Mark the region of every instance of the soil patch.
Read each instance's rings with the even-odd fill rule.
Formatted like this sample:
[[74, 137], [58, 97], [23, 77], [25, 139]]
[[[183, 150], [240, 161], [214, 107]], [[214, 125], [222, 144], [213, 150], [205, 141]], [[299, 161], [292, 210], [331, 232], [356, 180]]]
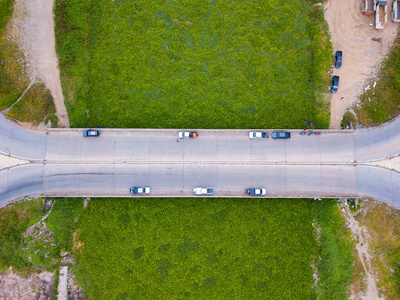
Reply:
[[0, 274], [0, 299], [33, 299], [44, 300], [51, 299], [53, 294], [53, 289], [54, 273], [46, 272], [42, 272], [38, 274], [35, 273], [29, 276], [25, 277], [21, 277], [20, 275], [14, 273], [11, 266], [5, 274]]
[[330, 129], [336, 129], [340, 128], [341, 121], [346, 109], [352, 106], [357, 100], [369, 78], [378, 72], [381, 60], [388, 54], [388, 51], [396, 36], [398, 29], [398, 25], [390, 21], [392, 8], [388, 7], [388, 21], [383, 30], [379, 30], [375, 29], [374, 24], [375, 16], [367, 16], [362, 14], [362, 1], [334, 0], [329, 0], [325, 7], [325, 17], [328, 23], [330, 29], [334, 51], [340, 50], [343, 51], [343, 63], [341, 69], [334, 69], [333, 74], [340, 76], [339, 91], [332, 95]]

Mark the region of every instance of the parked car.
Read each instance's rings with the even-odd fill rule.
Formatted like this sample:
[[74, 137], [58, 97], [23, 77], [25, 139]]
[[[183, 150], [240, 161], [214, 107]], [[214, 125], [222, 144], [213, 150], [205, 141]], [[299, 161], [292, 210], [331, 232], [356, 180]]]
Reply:
[[290, 132], [273, 132], [272, 134], [272, 138], [275, 139], [287, 139], [291, 137]]
[[194, 194], [197, 195], [212, 195], [213, 193], [213, 188], [211, 187], [204, 188], [200, 187], [196, 187], [198, 188], [194, 188]]
[[246, 194], [253, 196], [257, 196], [266, 195], [266, 189], [264, 188], [250, 188], [246, 189]]
[[339, 81], [339, 76], [333, 76], [332, 79], [331, 91], [332, 93], [336, 93], [338, 91]]
[[149, 194], [150, 192], [150, 187], [133, 187], [131, 188], [130, 189], [130, 193], [133, 194]]
[[342, 64], [342, 51], [336, 51], [335, 58], [335, 66], [336, 68], [340, 68]]
[[252, 139], [264, 139], [269, 137], [269, 136], [268, 132], [249, 132], [249, 138]]
[[96, 130], [89, 129], [89, 130], [84, 131], [83, 133], [83, 137], [98, 137], [100, 135], [100, 131]]
[[198, 137], [198, 133], [194, 131], [182, 131], [184, 132], [179, 132], [178, 136], [180, 137], [178, 138], [194, 138]]

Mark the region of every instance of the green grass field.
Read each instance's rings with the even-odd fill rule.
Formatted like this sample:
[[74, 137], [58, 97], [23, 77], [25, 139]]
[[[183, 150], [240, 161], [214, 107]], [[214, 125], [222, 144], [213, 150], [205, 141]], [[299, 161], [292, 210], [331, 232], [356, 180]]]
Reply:
[[[168, 199], [147, 198], [143, 199], [93, 199], [78, 221], [75, 244], [84, 243], [76, 252], [78, 262], [74, 270], [80, 284], [91, 299], [316, 299], [344, 299], [352, 272], [352, 245], [336, 202], [332, 200], [315, 201], [307, 199], [202, 199], [198, 198]], [[320, 268], [320, 287], [314, 288], [312, 261]], [[323, 258], [318, 266], [318, 255]]]
[[305, 125], [304, 119], [310, 120], [318, 127], [328, 127], [329, 116], [326, 102], [322, 101], [319, 93], [328, 83], [328, 72], [332, 60], [331, 47], [322, 11], [306, 1], [293, 1], [285, 2], [274, 0], [252, 1], [196, 1], [195, 5], [182, 0], [132, 1], [76, 1], [56, 0], [56, 28], [57, 50], [60, 60], [63, 88], [72, 127], [97, 126], [107, 127], [208, 128], [300, 128]]

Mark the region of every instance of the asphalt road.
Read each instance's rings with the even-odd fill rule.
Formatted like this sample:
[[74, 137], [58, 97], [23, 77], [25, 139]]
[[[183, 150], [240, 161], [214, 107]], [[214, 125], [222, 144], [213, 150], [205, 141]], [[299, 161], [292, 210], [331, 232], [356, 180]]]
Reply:
[[115, 196], [130, 197], [129, 188], [133, 186], [150, 186], [152, 190], [150, 195], [160, 197], [193, 196], [193, 188], [199, 186], [212, 186], [215, 192], [214, 196], [225, 197], [244, 197], [246, 187], [263, 187], [267, 189], [267, 197], [371, 197], [400, 208], [400, 173], [370, 165], [367, 163], [400, 155], [400, 119], [373, 129], [350, 131], [322, 131], [321, 135], [299, 135], [300, 130], [292, 131], [292, 138], [287, 140], [256, 140], [247, 138], [249, 130], [199, 130], [199, 138], [187, 140], [177, 139], [179, 130], [102, 129], [100, 137], [83, 139], [81, 129], [51, 129], [41, 132], [26, 130], [0, 117], [0, 153], [30, 160], [29, 164], [0, 171], [0, 206], [25, 196]]

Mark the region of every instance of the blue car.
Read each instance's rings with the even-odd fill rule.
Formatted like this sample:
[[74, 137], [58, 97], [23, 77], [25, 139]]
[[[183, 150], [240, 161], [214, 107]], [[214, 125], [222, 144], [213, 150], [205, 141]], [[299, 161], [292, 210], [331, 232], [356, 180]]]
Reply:
[[83, 133], [83, 137], [98, 137], [100, 135], [100, 131], [96, 130], [89, 129], [89, 130], [84, 131]]
[[342, 64], [342, 51], [336, 51], [335, 58], [335, 66], [336, 68], [340, 68]]

